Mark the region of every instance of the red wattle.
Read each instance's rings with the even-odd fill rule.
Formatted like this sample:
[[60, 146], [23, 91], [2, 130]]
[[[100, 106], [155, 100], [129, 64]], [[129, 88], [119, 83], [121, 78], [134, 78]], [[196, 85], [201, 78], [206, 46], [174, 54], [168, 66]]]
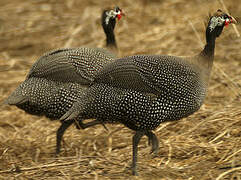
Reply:
[[229, 21], [225, 21], [225, 26], [228, 26], [230, 22]]
[[119, 14], [117, 14], [118, 21], [119, 20], [121, 19], [121, 15]]

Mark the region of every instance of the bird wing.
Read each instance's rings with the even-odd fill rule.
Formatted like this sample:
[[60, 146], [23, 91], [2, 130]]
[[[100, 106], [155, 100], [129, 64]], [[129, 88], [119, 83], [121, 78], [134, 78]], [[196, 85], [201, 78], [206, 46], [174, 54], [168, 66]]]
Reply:
[[149, 76], [149, 72], [143, 72], [137, 65], [135, 61], [135, 56], [129, 56], [131, 57], [127, 57], [120, 59], [119, 59], [105, 66], [96, 76], [94, 83], [105, 83], [115, 87], [126, 89], [130, 89], [141, 92], [152, 93], [157, 93], [157, 91], [149, 84], [151, 84], [147, 78]]
[[162, 94], [168, 91], [172, 91], [177, 86], [181, 86], [185, 83], [188, 78], [193, 79], [193, 72], [191, 67], [184, 61], [180, 58], [172, 56], [145, 55], [138, 55], [136, 56], [131, 56], [120, 59], [115, 60], [114, 62], [107, 65], [96, 75], [94, 82], [99, 83], [105, 83], [115, 87], [127, 89], [131, 89], [137, 91], [145, 93], [152, 93], [157, 95]]
[[39, 58], [32, 67], [29, 73], [27, 78], [35, 77], [44, 78], [57, 81], [66, 82], [74, 82], [79, 83], [85, 85], [89, 84], [92, 81], [95, 74], [98, 71], [103, 67], [103, 65], [113, 59], [115, 57], [111, 53], [106, 50], [98, 48], [72, 48], [70, 49], [61, 49], [53, 51]]

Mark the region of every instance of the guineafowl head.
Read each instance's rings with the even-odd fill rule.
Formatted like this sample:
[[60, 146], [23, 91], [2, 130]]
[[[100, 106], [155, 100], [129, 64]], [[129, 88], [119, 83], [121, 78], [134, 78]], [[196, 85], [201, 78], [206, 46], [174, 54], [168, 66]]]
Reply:
[[219, 9], [215, 12], [213, 16], [211, 16], [207, 26], [206, 33], [207, 41], [211, 36], [215, 38], [220, 36], [225, 25], [226, 26], [227, 26], [232, 23], [237, 23], [237, 22], [232, 16], [228, 15], [221, 10]]
[[113, 31], [115, 27], [116, 21], [116, 17], [119, 21], [123, 15], [124, 17], [124, 14], [121, 9], [117, 6], [116, 8], [115, 6], [115, 9], [108, 10], [104, 10], [102, 16], [102, 26], [106, 34], [107, 33], [110, 31]]

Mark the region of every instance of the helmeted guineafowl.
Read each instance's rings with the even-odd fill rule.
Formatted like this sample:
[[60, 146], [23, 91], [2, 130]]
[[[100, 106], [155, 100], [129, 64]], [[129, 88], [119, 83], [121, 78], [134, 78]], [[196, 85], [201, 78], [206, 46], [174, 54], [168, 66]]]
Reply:
[[210, 18], [206, 31], [206, 45], [199, 55], [188, 57], [180, 57], [164, 55], [136, 55], [118, 59], [104, 67], [97, 75], [91, 86], [82, 94], [83, 96], [80, 101], [77, 101], [73, 106], [61, 119], [67, 121], [76, 118], [95, 118], [106, 123], [116, 121], [123, 124], [136, 132], [133, 138], [133, 149], [132, 174], [137, 175], [136, 165], [138, 144], [142, 136], [148, 134], [153, 137], [153, 142], [156, 144], [152, 150], [157, 151], [158, 147], [157, 139], [155, 135], [152, 131], [159, 126], [161, 122], [178, 120], [192, 114], [198, 110], [203, 103], [208, 85], [209, 78], [212, 67], [214, 57], [215, 39], [219, 37], [225, 25], [236, 22], [235, 19], [219, 10]]
[[[39, 58], [33, 65], [24, 82], [20, 84], [14, 92], [4, 102], [10, 105], [14, 105], [30, 114], [42, 116], [43, 115], [53, 120], [58, 119], [70, 108], [77, 98], [81, 96], [82, 92], [90, 83], [94, 78], [95, 74], [106, 64], [113, 60], [116, 57], [113, 53], [101, 48], [89, 48], [82, 47], [78, 48], [73, 48], [61, 49], [50, 52]], [[116, 22], [116, 18], [120, 19], [123, 14], [120, 8], [117, 7], [113, 10], [106, 10], [103, 12], [101, 21], [105, 21], [102, 25], [106, 35], [107, 43], [107, 47], [112, 46], [118, 47], [116, 45], [114, 34], [114, 29]], [[61, 144], [61, 140], [65, 131], [74, 121], [62, 122], [61, 125], [57, 131], [57, 137], [56, 154], [60, 153]], [[100, 123], [97, 120], [84, 124], [79, 120], [80, 127], [85, 128]]]
[[[119, 20], [120, 20], [123, 15], [125, 15], [121, 9], [117, 6], [115, 9], [115, 11], [105, 10], [103, 11], [101, 20], [103, 29], [105, 33], [107, 38], [106, 39], [106, 45], [108, 49], [112, 52], [114, 52], [114, 54], [118, 54], [118, 50], [115, 38], [114, 30], [115, 26], [116, 23], [110, 21], [115, 21], [115, 17], [114, 19], [110, 17], [114, 17], [116, 15]], [[117, 11], [117, 16], [116, 14]]]

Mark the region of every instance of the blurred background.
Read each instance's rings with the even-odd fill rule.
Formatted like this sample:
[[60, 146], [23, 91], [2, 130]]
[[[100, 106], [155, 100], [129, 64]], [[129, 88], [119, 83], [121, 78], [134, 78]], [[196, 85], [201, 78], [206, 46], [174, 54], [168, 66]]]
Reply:
[[[32, 65], [41, 55], [51, 50], [66, 47], [105, 47], [105, 38], [100, 21], [101, 12], [107, 8], [114, 8], [117, 4], [127, 14], [116, 25], [115, 31], [120, 57], [137, 54], [167, 54], [185, 56], [194, 55], [201, 51], [205, 43], [205, 24], [208, 14], [214, 12], [219, 8], [224, 10], [223, 4], [218, 0], [142, 0], [136, 1], [118, 0], [30, 0], [26, 1], [18, 0], [0, 0], [0, 125], [0, 179], [81, 179], [87, 178], [94, 179], [138, 179], [130, 176], [130, 165], [132, 154], [132, 131], [120, 125], [107, 125], [109, 131], [105, 130], [102, 126], [98, 126], [84, 130], [77, 130], [73, 127], [69, 128], [64, 137], [64, 144], [59, 158], [55, 158], [55, 134], [59, 125], [58, 121], [51, 122], [47, 118], [32, 116], [15, 107], [6, 106], [2, 104], [3, 100], [23, 81]], [[155, 159], [149, 154], [150, 148], [145, 137], [139, 145], [139, 179], [150, 179], [241, 179], [241, 100], [241, 39], [230, 24], [216, 41], [215, 60], [208, 93], [205, 103], [197, 113], [180, 121], [161, 124], [155, 132], [160, 140], [160, 151]], [[230, 0], [225, 2], [226, 7], [230, 13], [237, 21], [241, 23], [241, 0]], [[236, 25], [237, 31], [241, 33], [241, 27], [240, 23]]]

